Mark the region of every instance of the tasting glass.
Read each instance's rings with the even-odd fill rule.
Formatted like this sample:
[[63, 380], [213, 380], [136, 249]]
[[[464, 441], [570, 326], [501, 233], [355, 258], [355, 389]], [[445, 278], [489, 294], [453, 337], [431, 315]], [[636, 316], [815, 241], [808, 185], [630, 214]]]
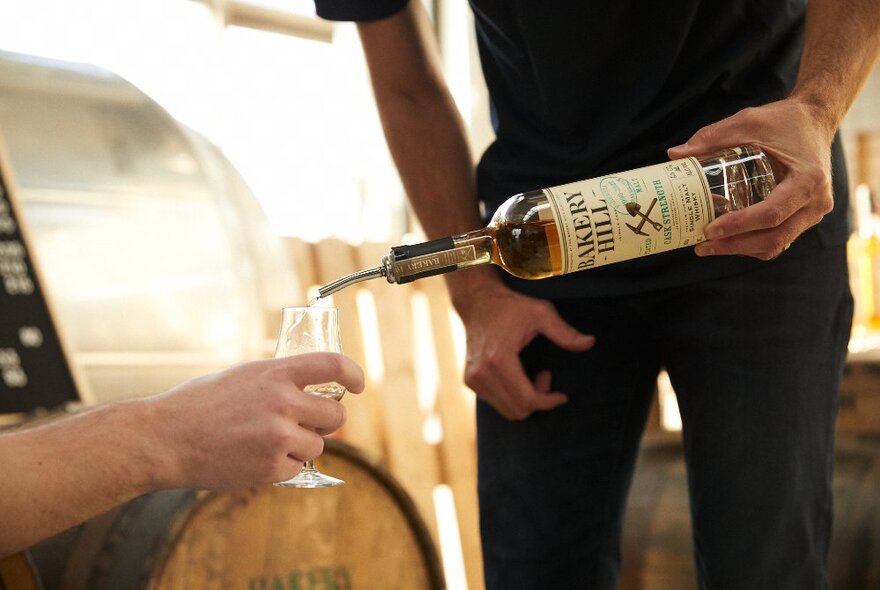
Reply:
[[[305, 353], [326, 351], [341, 353], [342, 351], [338, 327], [338, 310], [333, 307], [308, 307], [282, 307], [282, 320], [274, 357], [282, 357]], [[326, 475], [317, 470], [315, 459], [304, 462], [302, 471], [291, 479], [273, 484], [281, 487], [316, 488], [330, 487], [344, 484], [343, 480]], [[345, 392], [345, 388], [336, 382], [307, 385], [304, 390], [308, 393], [340, 401]]]

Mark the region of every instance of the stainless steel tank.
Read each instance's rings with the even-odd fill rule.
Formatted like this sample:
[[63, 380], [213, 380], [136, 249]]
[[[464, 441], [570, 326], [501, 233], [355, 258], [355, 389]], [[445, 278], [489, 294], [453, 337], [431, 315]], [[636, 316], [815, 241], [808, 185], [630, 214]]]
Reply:
[[93, 400], [101, 401], [155, 393], [187, 378], [243, 360], [266, 357], [277, 325], [275, 312], [296, 292], [296, 277], [254, 196], [223, 154], [202, 137], [180, 124], [145, 94], [121, 77], [99, 68], [0, 52], [0, 132], [5, 140], [32, 245], [71, 355]]

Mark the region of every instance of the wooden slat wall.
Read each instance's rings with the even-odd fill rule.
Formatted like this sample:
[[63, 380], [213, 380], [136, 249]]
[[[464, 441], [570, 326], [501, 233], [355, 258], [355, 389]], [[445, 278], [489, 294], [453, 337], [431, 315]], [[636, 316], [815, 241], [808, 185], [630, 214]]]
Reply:
[[863, 131], [855, 137], [855, 147], [853, 179], [856, 184], [865, 183], [871, 186], [872, 190], [880, 191], [880, 131], [871, 132]]
[[437, 408], [443, 427], [444, 440], [440, 447], [443, 479], [453, 490], [459, 522], [460, 543], [465, 560], [469, 587], [474, 589], [483, 587], [477, 491], [476, 434], [473, 404], [473, 394], [463, 386], [462, 365], [456, 354], [455, 337], [454, 331], [458, 320], [452, 313], [451, 303], [441, 278], [430, 278], [418, 283], [428, 302], [439, 373]]
[[[439, 483], [439, 468], [436, 457], [436, 451], [422, 436], [425, 414], [420, 407], [416, 387], [416, 367], [411, 298], [411, 288], [399, 289], [382, 282], [373, 280], [364, 285], [374, 297], [384, 371], [381, 383], [371, 392], [379, 400], [382, 425], [386, 438], [386, 461], [391, 471], [410, 492], [432, 531], [436, 533], [432, 496], [434, 487]], [[374, 265], [389, 249], [383, 245], [367, 245], [357, 248], [362, 268]]]
[[[475, 435], [473, 396], [461, 382], [460, 352], [456, 347], [457, 318], [453, 313], [441, 278], [432, 278], [409, 285], [390, 285], [382, 279], [370, 281], [340, 291], [332, 296], [333, 305], [339, 309], [344, 352], [364, 367], [367, 374], [367, 387], [363, 395], [344, 397], [349, 419], [339, 436], [373, 458], [382, 462], [413, 499], [439, 548], [440, 544], [433, 495], [436, 485], [445, 484], [452, 490], [467, 584], [470, 590], [483, 589], [477, 506]], [[354, 247], [337, 240], [325, 240], [312, 245], [292, 238], [286, 241], [288, 253], [303, 290], [291, 305], [306, 304], [316, 287], [355, 270], [375, 266], [389, 250], [389, 244], [367, 244]], [[419, 354], [417, 326], [423, 324], [414, 320], [414, 300], [420, 297], [427, 302], [427, 317], [420, 320], [429, 322], [433, 349], [429, 355]], [[420, 370], [436, 373], [437, 390], [429, 405], [419, 399]], [[442, 436], [439, 442], [426, 440], [424, 434], [426, 422], [438, 419]], [[377, 336], [362, 328], [372, 324], [378, 327]], [[368, 360], [377, 356], [381, 358], [380, 368]], [[360, 306], [365, 301], [374, 305]]]

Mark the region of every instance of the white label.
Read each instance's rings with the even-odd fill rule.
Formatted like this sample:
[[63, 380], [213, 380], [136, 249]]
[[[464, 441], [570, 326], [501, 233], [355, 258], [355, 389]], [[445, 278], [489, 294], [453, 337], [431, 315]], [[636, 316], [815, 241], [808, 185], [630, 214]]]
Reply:
[[544, 189], [556, 216], [562, 254], [562, 273], [572, 272], [692, 245], [704, 240], [703, 230], [714, 218], [711, 195], [699, 162], [693, 157], [550, 188]]

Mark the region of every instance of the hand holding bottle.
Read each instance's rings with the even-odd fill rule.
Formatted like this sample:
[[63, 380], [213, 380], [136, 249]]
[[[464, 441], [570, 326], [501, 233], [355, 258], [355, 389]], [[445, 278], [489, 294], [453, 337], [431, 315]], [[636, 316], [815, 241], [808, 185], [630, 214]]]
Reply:
[[[481, 398], [507, 419], [523, 420], [536, 411], [550, 410], [568, 401], [565, 393], [552, 390], [552, 375], [547, 371], [541, 372], [533, 382], [527, 376], [519, 357], [520, 352], [538, 335], [546, 337], [561, 348], [571, 351], [586, 351], [594, 345], [594, 338], [580, 332], [564, 321], [549, 302], [521, 295], [509, 289], [499, 280], [490, 276], [485, 268], [468, 272], [467, 296], [456, 297], [456, 285], [450, 285], [456, 307], [466, 327], [467, 347], [465, 382]], [[477, 278], [477, 273], [485, 273], [485, 277]]]
[[727, 118], [699, 130], [685, 144], [667, 150], [669, 157], [676, 159], [710, 153], [724, 146], [742, 143], [753, 143], [764, 149], [773, 162], [777, 186], [762, 203], [719, 217], [706, 228], [707, 241], [697, 246], [696, 251], [698, 255], [746, 255], [765, 260], [777, 257], [802, 233], [819, 222], [833, 207], [830, 148], [835, 128], [827, 123], [810, 107], [795, 99], [790, 98], [762, 106], [745, 109]]

